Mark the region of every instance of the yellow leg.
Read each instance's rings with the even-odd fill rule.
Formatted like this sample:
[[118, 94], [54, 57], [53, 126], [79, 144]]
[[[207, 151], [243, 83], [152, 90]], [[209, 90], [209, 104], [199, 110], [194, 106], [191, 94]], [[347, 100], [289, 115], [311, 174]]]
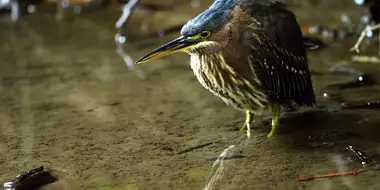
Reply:
[[279, 123], [279, 119], [281, 110], [281, 106], [277, 104], [272, 104], [271, 108], [272, 116], [272, 128], [270, 132], [267, 136], [268, 137], [273, 137], [277, 130], [278, 125]]
[[248, 111], [246, 111], [246, 119], [244, 124], [240, 129], [240, 131], [243, 131], [246, 127], [247, 129], [247, 137], [250, 138], [250, 134], [251, 128], [250, 130], [250, 125], [252, 121], [253, 115]]

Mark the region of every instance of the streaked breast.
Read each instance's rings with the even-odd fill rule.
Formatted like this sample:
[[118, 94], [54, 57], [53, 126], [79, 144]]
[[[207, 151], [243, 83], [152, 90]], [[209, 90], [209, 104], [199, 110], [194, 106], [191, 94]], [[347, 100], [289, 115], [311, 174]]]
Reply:
[[266, 106], [267, 102], [266, 96], [255, 86], [248, 80], [241, 77], [235, 72], [233, 68], [228, 65], [225, 61], [222, 54], [220, 52], [219, 54], [205, 55], [191, 54], [191, 62], [190, 64], [193, 71], [198, 80], [204, 87], [210, 91], [215, 95], [221, 98], [226, 104], [242, 110], [249, 110], [254, 113], [261, 112], [264, 107]]

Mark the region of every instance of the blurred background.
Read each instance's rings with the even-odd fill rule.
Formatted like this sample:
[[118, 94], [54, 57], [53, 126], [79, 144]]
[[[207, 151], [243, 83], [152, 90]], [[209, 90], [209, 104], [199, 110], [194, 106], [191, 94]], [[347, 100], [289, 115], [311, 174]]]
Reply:
[[[380, 21], [380, 2], [376, 0], [289, 0], [285, 1], [298, 18], [306, 42], [314, 46], [308, 50], [309, 63], [316, 93], [318, 107], [285, 114], [281, 117], [280, 135], [274, 139], [268, 140], [266, 136], [270, 129], [270, 117], [266, 116], [255, 118], [251, 140], [237, 143], [236, 150], [224, 161], [216, 181], [213, 164], [221, 152], [246, 134], [239, 131], [244, 114], [225, 104], [202, 87], [195, 78], [189, 66], [189, 55], [177, 54], [142, 65], [134, 66], [133, 62], [142, 55], [178, 36], [182, 25], [211, 5], [213, 0], [44, 0], [0, 0], [0, 183], [12, 182], [27, 189], [34, 189], [36, 182], [41, 183], [47, 179], [38, 178], [40, 170], [22, 179], [15, 177], [43, 165], [55, 179], [40, 185], [42, 189], [118, 189], [287, 189], [362, 189], [380, 189], [379, 181], [380, 127], [380, 55], [378, 25]], [[364, 173], [310, 181], [301, 181], [296, 177], [328, 174], [329, 178], [340, 172], [354, 173], [360, 169]], [[361, 37], [360, 45], [354, 46]]]

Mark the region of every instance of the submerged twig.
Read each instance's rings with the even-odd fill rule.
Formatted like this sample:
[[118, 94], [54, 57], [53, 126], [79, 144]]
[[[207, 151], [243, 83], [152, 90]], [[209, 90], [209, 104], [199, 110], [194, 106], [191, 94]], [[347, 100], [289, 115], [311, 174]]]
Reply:
[[[231, 155], [233, 156], [223, 158], [224, 160], [228, 160], [235, 159], [245, 158], [247, 156], [241, 155]], [[206, 159], [208, 161], [214, 161], [214, 162], [219, 159], [221, 158], [219, 156], [217, 157]]]
[[144, 78], [145, 76], [143, 72], [141, 71], [136, 69], [133, 61], [131, 57], [124, 50], [123, 45], [126, 41], [125, 37], [121, 34], [121, 28], [122, 28], [129, 17], [131, 12], [133, 8], [139, 1], [140, 0], [130, 0], [127, 4], [123, 5], [123, 12], [121, 16], [118, 20], [115, 25], [116, 29], [118, 30], [114, 37], [116, 45], [116, 53], [123, 59], [129, 70], [132, 70], [136, 72], [139, 77]]
[[380, 166], [378, 165], [371, 167], [364, 167], [367, 165], [373, 163], [373, 161], [369, 159], [367, 155], [363, 152], [358, 149], [354, 148], [354, 147], [350, 145], [345, 148], [348, 150], [349, 150], [354, 153], [356, 157], [360, 160], [362, 165], [363, 165], [363, 168], [355, 170], [344, 172], [334, 173], [318, 175], [310, 176], [298, 176], [297, 179], [299, 181], [304, 181], [323, 178], [328, 178], [341, 176], [352, 175], [356, 175], [360, 173], [369, 171], [374, 170], [380, 170]]
[[380, 24], [375, 24], [377, 25], [374, 25], [364, 29], [361, 33], [361, 34], [355, 45], [349, 50], [352, 51], [356, 51], [358, 53], [360, 52], [359, 47], [364, 39], [367, 33], [378, 29], [380, 28]]
[[345, 101], [342, 103], [342, 107], [345, 109], [380, 109], [380, 101]]
[[215, 142], [210, 142], [202, 144], [187, 148], [177, 153], [178, 155], [190, 152], [194, 150], [202, 148], [210, 145], [214, 143]]
[[350, 175], [356, 175], [363, 172], [369, 171], [371, 170], [367, 168], [363, 168], [361, 169], [345, 172], [334, 173], [318, 175], [310, 176], [298, 176], [297, 179], [299, 181], [304, 181], [323, 178], [328, 178], [341, 176]]

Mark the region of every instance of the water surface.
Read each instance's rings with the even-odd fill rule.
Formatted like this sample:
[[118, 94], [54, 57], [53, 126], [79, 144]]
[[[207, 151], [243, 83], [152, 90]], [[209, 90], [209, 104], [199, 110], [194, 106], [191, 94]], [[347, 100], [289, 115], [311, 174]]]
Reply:
[[[202, 189], [206, 184], [215, 158], [226, 148], [245, 135], [238, 130], [244, 120], [244, 114], [226, 105], [202, 87], [196, 80], [189, 66], [189, 57], [184, 54], [178, 54], [140, 66], [148, 78], [142, 79], [128, 69], [116, 53], [113, 39], [115, 22], [120, 14], [119, 7], [111, 6], [107, 9], [72, 17], [61, 23], [54, 21], [54, 10], [47, 9], [24, 18], [14, 26], [5, 16], [1, 16], [0, 45], [0, 156], [0, 181], [4, 181], [25, 171], [42, 165], [52, 168], [60, 181], [45, 188], [49, 189]], [[265, 138], [270, 129], [268, 117], [256, 118], [251, 139], [240, 141], [235, 150], [235, 159], [227, 160], [220, 179], [215, 184], [217, 189], [379, 189], [379, 172], [371, 171], [357, 175], [303, 182], [296, 181], [296, 176], [322, 174], [359, 169], [362, 165], [352, 152], [346, 149], [347, 145], [351, 145], [371, 155], [374, 162], [379, 156], [380, 110], [339, 110], [339, 103], [322, 98], [324, 93], [337, 93], [337, 89], [325, 89], [330, 84], [352, 81], [357, 76], [332, 74], [328, 72], [331, 67], [342, 65], [375, 74], [380, 72], [380, 64], [351, 63], [350, 47], [356, 42], [356, 37], [332, 45], [323, 50], [310, 52], [309, 57], [319, 108], [286, 114], [281, 119], [280, 135], [273, 139]], [[128, 35], [126, 50], [135, 59], [152, 49], [176, 37], [178, 31], [161, 38], [150, 35], [159, 29], [183, 23], [207, 7], [210, 1], [202, 1], [199, 8], [191, 8], [189, 2], [182, 1], [176, 8], [157, 11], [141, 11], [132, 16], [125, 30]], [[364, 9], [349, 5], [338, 6], [323, 2], [317, 7], [298, 4], [292, 8], [302, 24], [319, 23], [338, 26], [341, 13], [357, 16]], [[380, 85], [364, 87], [339, 91], [344, 100], [380, 100]], [[190, 149], [197, 146], [202, 148]]]

